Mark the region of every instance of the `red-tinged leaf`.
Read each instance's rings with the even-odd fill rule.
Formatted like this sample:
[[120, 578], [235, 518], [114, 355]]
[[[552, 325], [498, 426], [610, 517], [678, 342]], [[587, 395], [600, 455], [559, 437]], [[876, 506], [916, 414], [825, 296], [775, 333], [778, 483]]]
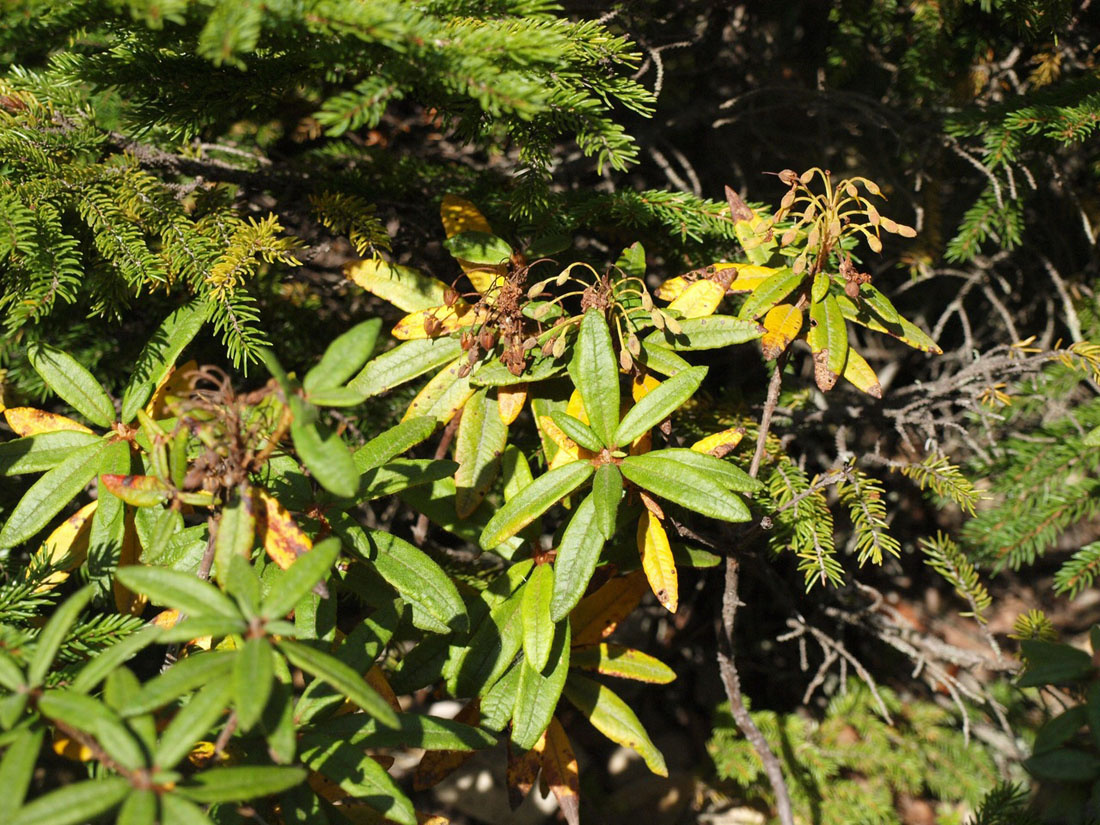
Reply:
[[172, 490], [165, 482], [155, 476], [108, 474], [100, 475], [100, 481], [108, 491], [123, 501], [135, 507], [148, 507], [166, 502], [170, 497]]
[[531, 750], [524, 751], [515, 749], [509, 740], [507, 749], [508, 757], [506, 776], [508, 796], [510, 806], [513, 811], [519, 807], [530, 792], [537, 778], [541, 760], [541, 750], [544, 740], [540, 740]]
[[73, 431], [87, 433], [93, 433], [88, 427], [74, 420], [64, 416], [28, 407], [4, 408], [4, 415], [8, 424], [15, 433], [22, 437], [57, 431]]
[[675, 672], [661, 661], [640, 651], [616, 644], [601, 643], [597, 645], [589, 645], [574, 648], [571, 652], [571, 666], [581, 669], [595, 671], [605, 675], [656, 684], [665, 684], [675, 680]]
[[[413, 778], [413, 786], [415, 790], [425, 790], [434, 786], [447, 777], [473, 756], [474, 751], [426, 751], [416, 769]], [[454, 721], [470, 725], [477, 725], [480, 717], [478, 699], [474, 699], [462, 708], [454, 718]]]
[[270, 559], [285, 571], [297, 558], [310, 550], [313, 546], [309, 536], [304, 533], [281, 503], [265, 491], [257, 489], [255, 493], [259, 505], [255, 508], [257, 518], [257, 531], [261, 537], [264, 548]]
[[579, 772], [577, 760], [564, 730], [555, 716], [551, 721], [542, 743], [541, 756], [542, 776], [557, 800], [568, 825], [579, 825]]
[[581, 600], [570, 615], [573, 645], [583, 645], [597, 643], [612, 632], [620, 621], [633, 611], [648, 588], [648, 584], [644, 572], [637, 570], [625, 576], [613, 578], [593, 593]]
[[643, 567], [651, 588], [661, 604], [672, 613], [676, 612], [678, 605], [678, 575], [667, 535], [659, 519], [650, 510], [644, 510], [639, 520], [637, 534], [637, 543]]

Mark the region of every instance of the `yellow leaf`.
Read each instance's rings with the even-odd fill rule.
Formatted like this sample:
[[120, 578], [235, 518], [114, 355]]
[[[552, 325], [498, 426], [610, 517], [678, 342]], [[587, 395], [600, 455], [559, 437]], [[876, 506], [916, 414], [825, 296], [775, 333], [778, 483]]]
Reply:
[[172, 368], [160, 381], [145, 408], [145, 412], [155, 420], [171, 415], [168, 408], [172, 403], [186, 396], [192, 387], [191, 379], [198, 369], [198, 363], [194, 360], [189, 360], [183, 364]]
[[859, 389], [877, 398], [882, 398], [882, 389], [876, 374], [867, 362], [858, 352], [850, 348], [844, 370], [843, 377]]
[[637, 532], [637, 542], [645, 574], [654, 593], [662, 605], [672, 613], [676, 612], [678, 605], [678, 575], [667, 535], [659, 519], [648, 510], [644, 510], [639, 520]]
[[652, 446], [652, 430], [648, 430], [636, 438], [631, 444], [629, 450], [629, 455], [640, 455], [649, 452]]
[[523, 383], [497, 388], [498, 413], [506, 426], [514, 422], [522, 410], [527, 399], [527, 386]]
[[567, 405], [566, 412], [586, 424], [590, 423], [581, 395], [579, 390], [573, 390]]
[[70, 516], [52, 532], [35, 554], [31, 567], [37, 567], [42, 563], [56, 569], [37, 587], [36, 592], [44, 592], [52, 589], [67, 579], [71, 571], [83, 563], [87, 555], [90, 531], [92, 525], [91, 518], [97, 507], [99, 501], [92, 501]]
[[[141, 549], [134, 523], [134, 517], [132, 511], [127, 511], [125, 519], [125, 530], [119, 556], [118, 567], [139, 564]], [[138, 615], [142, 613], [148, 602], [147, 596], [135, 593], [124, 586], [115, 578], [112, 583], [115, 602], [117, 611], [123, 614]]]
[[633, 612], [647, 588], [646, 576], [642, 571], [636, 570], [624, 576], [613, 578], [593, 593], [581, 599], [570, 615], [572, 645], [577, 646], [597, 643], [612, 632], [621, 620]]
[[661, 384], [651, 373], [637, 374], [632, 381], [631, 389], [633, 398], [636, 403], [651, 391]]
[[402, 708], [398, 699], [379, 665], [374, 664], [367, 672], [364, 677], [366, 682], [381, 696], [386, 700], [395, 711], [401, 712]]
[[548, 466], [548, 471], [581, 458], [591, 458], [591, 453], [578, 445], [562, 431], [554, 421], [548, 416], [540, 416], [538, 420], [539, 427], [543, 432], [558, 448]]
[[262, 537], [264, 548], [270, 558], [284, 571], [300, 556], [312, 549], [311, 539], [304, 533], [281, 503], [262, 489], [256, 488], [254, 492], [263, 508], [257, 508], [257, 531]]
[[467, 376], [461, 374], [463, 365], [467, 363], [466, 358], [462, 357], [445, 367], [424, 386], [410, 404], [401, 421], [420, 416], [432, 416], [445, 425], [465, 404], [474, 393]]
[[784, 352], [801, 330], [803, 319], [801, 310], [791, 304], [778, 304], [767, 313], [762, 323], [766, 330], [761, 340], [761, 347], [765, 359], [771, 360], [776, 358]]
[[676, 276], [665, 281], [657, 287], [655, 295], [662, 300], [673, 302], [693, 283], [683, 276]]
[[394, 338], [402, 340], [439, 337], [450, 333], [472, 322], [470, 306], [460, 299], [451, 307], [439, 306], [417, 311], [405, 316], [396, 324], [391, 333]]
[[709, 279], [703, 279], [690, 284], [684, 291], [673, 300], [667, 309], [680, 312], [684, 318], [694, 318], [712, 315], [717, 309], [726, 292], [723, 286]]
[[19, 436], [23, 437], [58, 431], [75, 431], [87, 433], [93, 433], [88, 427], [64, 416], [28, 407], [4, 408], [4, 416], [12, 430]]
[[776, 273], [779, 269], [758, 265], [748, 264], [744, 265], [737, 265], [737, 275], [728, 288], [730, 292], [752, 292], [768, 278]]
[[448, 194], [443, 197], [441, 208], [441, 218], [447, 238], [466, 232], [481, 232], [492, 235], [492, 229], [487, 220], [473, 203], [456, 195]]
[[385, 300], [408, 313], [443, 304], [447, 285], [441, 281], [408, 267], [390, 264], [380, 259], [367, 259], [348, 263], [344, 268], [345, 275], [365, 290]]
[[505, 264], [490, 266], [483, 264], [476, 264], [459, 260], [460, 266], [478, 293], [486, 297], [489, 303], [494, 303], [496, 295], [504, 283], [508, 273], [509, 267]]
[[55, 731], [52, 737], [52, 748], [56, 754], [72, 761], [83, 762], [89, 762], [93, 757], [93, 753], [91, 749], [86, 746]]
[[732, 427], [717, 433], [707, 436], [691, 445], [692, 451], [711, 454], [719, 453], [723, 456], [737, 446], [744, 436], [744, 427]]

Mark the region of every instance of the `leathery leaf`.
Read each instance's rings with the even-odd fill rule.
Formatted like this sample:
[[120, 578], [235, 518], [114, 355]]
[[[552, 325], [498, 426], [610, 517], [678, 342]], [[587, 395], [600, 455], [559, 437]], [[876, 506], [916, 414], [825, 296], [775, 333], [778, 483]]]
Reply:
[[541, 671], [547, 664], [555, 636], [555, 624], [550, 615], [550, 610], [554, 584], [554, 572], [551, 564], [535, 565], [531, 576], [524, 586], [520, 611], [523, 630], [523, 648], [526, 662], [537, 671]]
[[481, 534], [480, 544], [483, 549], [492, 549], [521, 530], [586, 481], [595, 469], [589, 461], [573, 461], [541, 475], [520, 491], [494, 514]]
[[593, 307], [586, 312], [581, 324], [573, 359], [569, 366], [569, 373], [581, 395], [591, 428], [604, 444], [612, 444], [612, 435], [619, 421], [619, 371], [607, 322], [602, 313]]
[[521, 669], [517, 695], [512, 722], [512, 742], [524, 749], [530, 749], [536, 745], [549, 724], [565, 684], [569, 665], [570, 641], [570, 628], [568, 622], [559, 622], [556, 626], [555, 636], [548, 663], [543, 670], [535, 670], [525, 658], [520, 664]]
[[573, 672], [567, 681], [564, 690], [565, 697], [592, 723], [594, 727], [614, 742], [636, 751], [653, 773], [662, 776], [669, 775], [663, 756], [653, 743], [634, 712], [616, 693], [599, 683]]
[[495, 399], [490, 398], [485, 388], [474, 393], [464, 407], [455, 445], [455, 460], [460, 464], [455, 475], [456, 491], [455, 506], [457, 515], [461, 518], [467, 518], [477, 508], [499, 473], [501, 455], [507, 442], [508, 428], [502, 419]]

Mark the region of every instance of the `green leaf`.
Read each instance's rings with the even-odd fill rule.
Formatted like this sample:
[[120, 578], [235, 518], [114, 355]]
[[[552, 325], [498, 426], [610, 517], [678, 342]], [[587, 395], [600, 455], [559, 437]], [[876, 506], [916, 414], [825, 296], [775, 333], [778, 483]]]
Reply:
[[116, 807], [131, 792], [131, 785], [127, 779], [117, 776], [105, 776], [92, 780], [84, 781], [66, 786], [33, 800], [7, 821], [7, 825], [79, 825], [93, 820], [100, 815]]
[[[1091, 447], [1095, 447], [1100, 446], [1100, 426], [1097, 426], [1088, 432], [1085, 436], [1082, 443], [1086, 446]], [[0, 464], [2, 464], [2, 459], [0, 459]]]
[[237, 802], [278, 793], [293, 787], [304, 781], [308, 772], [298, 767], [243, 765], [211, 769], [191, 776], [186, 784], [177, 785], [176, 792], [185, 797], [200, 803], [220, 803]]
[[575, 417], [562, 411], [555, 410], [550, 412], [549, 417], [567, 436], [580, 446], [593, 452], [598, 453], [603, 450], [605, 446], [613, 446], [613, 443], [604, 444], [591, 428]]
[[682, 371], [690, 368], [691, 364], [677, 355], [671, 349], [649, 339], [654, 336], [649, 336], [642, 344], [642, 354], [639, 360], [648, 371], [667, 376], [673, 376]]
[[596, 470], [593, 481], [591, 496], [595, 505], [595, 515], [598, 526], [605, 539], [610, 540], [615, 531], [616, 518], [623, 488], [623, 480], [621, 472], [616, 465], [609, 463], [602, 465]]
[[483, 530], [479, 541], [482, 549], [490, 550], [514, 535], [584, 483], [595, 470], [589, 461], [574, 461], [554, 469], [537, 478], [497, 511]]
[[[454, 501], [456, 490], [453, 479], [445, 478], [428, 485], [415, 487], [404, 490], [399, 494], [402, 501], [419, 513], [427, 516], [431, 522], [470, 543], [477, 544], [484, 525], [489, 521], [492, 509], [486, 501], [468, 519], [460, 519], [456, 516]], [[510, 558], [522, 544], [523, 540], [518, 536], [512, 536], [493, 550], [505, 558]]]
[[680, 351], [723, 348], [758, 339], [765, 333], [765, 329], [754, 321], [730, 316], [713, 315], [679, 321], [681, 332], [674, 334], [667, 329], [655, 331], [646, 337], [643, 346], [653, 344], [662, 345], [676, 351]]
[[94, 593], [94, 586], [89, 584], [76, 591], [69, 598], [53, 611], [52, 615], [37, 637], [34, 653], [27, 668], [27, 684], [33, 688], [42, 684], [65, 638]]
[[1064, 748], [1035, 755], [1021, 763], [1028, 772], [1039, 778], [1061, 782], [1092, 782], [1100, 777], [1100, 756], [1083, 750], [1072, 748]]
[[518, 694], [520, 677], [525, 660], [510, 666], [505, 672], [482, 697], [480, 707], [480, 723], [482, 727], [500, 733], [510, 721], [514, 713]]
[[554, 573], [552, 565], [548, 564], [536, 565], [522, 592], [520, 613], [523, 630], [523, 649], [527, 663], [537, 671], [542, 671], [547, 665], [555, 637], [555, 623], [550, 616], [550, 609], [554, 586]]
[[37, 764], [37, 758], [42, 745], [43, 731], [40, 727], [36, 729], [26, 728], [16, 733], [8, 745], [0, 765], [0, 787], [4, 791], [0, 795], [0, 821], [9, 822], [24, 800]]
[[501, 417], [496, 399], [488, 396], [487, 390], [481, 389], [474, 393], [464, 406], [455, 445], [455, 458], [459, 466], [455, 474], [456, 492], [456, 513], [461, 518], [469, 517], [480, 504], [499, 473], [501, 455], [507, 442], [508, 429]]
[[822, 391], [828, 391], [843, 373], [848, 353], [848, 332], [846, 323], [835, 296], [827, 295], [821, 302], [813, 304], [810, 309], [811, 326], [807, 333], [807, 340], [814, 357], [816, 383]]
[[[190, 698], [188, 702], [177, 712], [163, 732], [153, 755], [154, 764], [161, 769], [173, 768], [190, 753], [196, 743], [206, 735], [225, 712], [231, 694], [237, 686], [235, 671], [233, 680], [217, 679], [208, 683]], [[240, 670], [240, 662], [249, 645], [256, 642], [264, 646], [270, 664], [271, 652], [266, 642], [258, 639], [250, 639], [241, 653], [236, 656], [237, 664], [236, 670]], [[247, 730], [252, 726], [241, 721], [242, 729]], [[257, 683], [254, 687], [258, 692], [263, 687]], [[238, 704], [238, 719], [242, 712]]]
[[495, 737], [478, 728], [449, 719], [413, 713], [399, 713], [399, 729], [381, 728], [376, 721], [361, 714], [344, 714], [314, 724], [305, 739], [338, 740], [361, 748], [421, 748], [427, 750], [449, 750], [466, 752], [488, 748], [497, 744]]
[[208, 615], [239, 619], [240, 613], [233, 601], [211, 584], [186, 573], [157, 567], [133, 565], [120, 568], [116, 574], [119, 581], [133, 591], [147, 595], [153, 603], [178, 609], [193, 617]]
[[217, 581], [224, 588], [228, 580], [232, 559], [237, 558], [247, 559], [251, 558], [256, 532], [255, 501], [250, 487], [246, 484], [241, 484], [231, 503], [222, 509], [217, 525], [215, 544], [214, 564]]
[[146, 344], [135, 362], [134, 370], [122, 396], [120, 419], [121, 423], [130, 423], [152, 395], [157, 385], [166, 378], [180, 354], [196, 335], [206, 320], [209, 305], [204, 301], [197, 299], [171, 312]]
[[78, 449], [101, 441], [101, 436], [91, 433], [69, 430], [59, 430], [15, 439], [0, 443], [0, 476], [6, 476], [40, 472], [52, 469]]
[[1021, 652], [1026, 664], [1025, 670], [1017, 683], [1020, 687], [1035, 687], [1050, 684], [1066, 684], [1086, 677], [1092, 672], [1092, 661], [1087, 653], [1069, 645], [1041, 640], [1022, 640], [1021, 645]]
[[261, 616], [266, 619], [276, 619], [287, 615], [305, 595], [309, 593], [319, 582], [323, 582], [339, 556], [341, 547], [340, 540], [335, 537], [329, 537], [315, 545], [308, 551], [299, 557], [284, 571], [275, 580], [263, 601]]
[[432, 435], [438, 425], [438, 421], [429, 415], [408, 419], [389, 429], [368, 442], [354, 453], [353, 457], [357, 470], [362, 473], [380, 466], [425, 440]]
[[668, 448], [652, 451], [646, 455], [670, 459], [684, 464], [707, 475], [716, 482], [730, 490], [737, 492], [754, 493], [764, 488], [762, 483], [731, 462], [716, 457], [712, 455], [685, 448]]
[[368, 470], [362, 474], [360, 491], [358, 495], [359, 501], [368, 501], [401, 492], [413, 487], [431, 484], [439, 480], [452, 477], [458, 468], [458, 464], [452, 461], [436, 459], [399, 459], [394, 459], [379, 467]]
[[133, 789], [121, 806], [115, 825], [155, 825], [157, 817], [157, 796], [153, 791], [146, 789]]
[[522, 590], [518, 590], [494, 607], [477, 627], [464, 648], [460, 648], [453, 666], [453, 677], [448, 680], [448, 688], [455, 696], [468, 696], [483, 695], [508, 668], [521, 648], [523, 639], [522, 624], [518, 617], [522, 599]]
[[106, 441], [100, 440], [71, 452], [67, 458], [36, 481], [12, 510], [0, 534], [0, 548], [11, 548], [31, 538], [48, 524], [52, 518], [85, 488], [98, 472], [101, 459], [110, 446]]
[[742, 500], [709, 476], [682, 462], [665, 457], [647, 454], [625, 458], [619, 467], [626, 478], [649, 492], [709, 517], [729, 521], [738, 522], [750, 520], [751, 514]]
[[754, 318], [762, 315], [784, 299], [800, 286], [805, 277], [804, 273], [796, 273], [788, 267], [784, 267], [763, 281], [749, 296], [740, 309], [738, 317], [744, 319]]
[[555, 579], [551, 607], [551, 619], [558, 623], [569, 614], [583, 596], [597, 564], [607, 536], [603, 529], [597, 516], [594, 490], [576, 509], [563, 533], [554, 564]]
[[316, 419], [317, 409], [296, 397], [291, 397], [291, 408], [294, 414], [290, 429], [294, 444], [302, 461], [320, 485], [339, 497], [349, 498], [355, 495], [359, 486], [359, 475], [347, 446], [340, 436]]
[[232, 684], [238, 720], [242, 730], [249, 731], [261, 717], [272, 690], [274, 674], [273, 652], [267, 640], [260, 638], [251, 638], [246, 641], [237, 657], [234, 668]]
[[367, 397], [355, 390], [345, 387], [319, 388], [308, 395], [308, 402], [316, 406], [327, 407], [350, 407], [360, 405]]
[[291, 663], [332, 686], [381, 723], [389, 727], [398, 727], [397, 715], [386, 701], [354, 670], [336, 658], [299, 642], [283, 639], [276, 644]]
[[620, 423], [614, 434], [613, 443], [618, 446], [626, 445], [665, 419], [693, 395], [707, 374], [708, 367], [699, 366], [685, 370], [659, 384], [638, 401], [627, 413]]
[[413, 609], [413, 623], [422, 629], [442, 633], [466, 629], [468, 621], [465, 606], [454, 584], [440, 566], [426, 554], [405, 540], [383, 531], [364, 530], [347, 517], [333, 521], [333, 530], [350, 549], [373, 565], [375, 569]]
[[358, 372], [374, 350], [381, 327], [381, 318], [373, 318], [355, 326], [335, 339], [327, 348], [320, 362], [307, 372], [303, 380], [303, 387], [309, 395], [315, 391], [338, 387]]
[[478, 231], [469, 231], [457, 234], [445, 240], [443, 245], [455, 258], [465, 262], [493, 266], [506, 263], [510, 260], [512, 253], [512, 248], [506, 241], [494, 235]]
[[66, 352], [41, 343], [34, 343], [27, 347], [27, 356], [32, 366], [47, 385], [61, 398], [92, 423], [107, 428], [115, 422], [115, 408], [107, 393], [87, 369]]
[[569, 374], [581, 396], [590, 426], [603, 444], [612, 445], [612, 435], [619, 422], [620, 398], [619, 371], [607, 322], [599, 310], [590, 307], [582, 320], [573, 358], [569, 366]]
[[542, 356], [536, 348], [534, 355], [519, 375], [515, 374], [499, 359], [493, 359], [482, 363], [470, 376], [470, 384], [475, 387], [484, 387], [489, 388], [507, 386], [524, 383], [536, 383], [550, 378], [564, 371], [567, 366], [564, 360], [550, 356]]
[[571, 667], [598, 672], [602, 674], [649, 683], [664, 684], [671, 682], [676, 678], [675, 672], [661, 661], [640, 651], [615, 644], [601, 643], [573, 648], [571, 652]]
[[107, 754], [123, 768], [133, 771], [146, 767], [144, 751], [124, 725], [115, 712], [98, 700], [84, 694], [69, 690], [52, 690], [44, 692], [39, 698], [37, 706], [40, 714], [92, 735]]
[[355, 378], [348, 384], [349, 388], [370, 397], [384, 393], [435, 368], [448, 364], [463, 354], [459, 339], [449, 337], [408, 340], [371, 360]]
[[1088, 712], [1085, 705], [1076, 705], [1045, 722], [1036, 734], [1032, 750], [1035, 755], [1052, 750], [1064, 744], [1076, 735], [1079, 730], [1088, 724]]
[[526, 750], [535, 746], [550, 722], [565, 684], [569, 666], [570, 644], [570, 626], [568, 622], [559, 622], [556, 626], [555, 636], [547, 667], [541, 670], [534, 669], [525, 658], [519, 665], [521, 669], [512, 727], [511, 739], [518, 746]]
[[70, 684], [71, 689], [82, 692], [91, 691], [111, 672], [138, 653], [142, 649], [156, 641], [159, 633], [158, 628], [150, 627], [140, 630], [128, 636], [105, 650], [99, 652], [83, 667]]
[[192, 654], [178, 661], [167, 669], [143, 684], [139, 693], [122, 712], [125, 717], [132, 717], [155, 710], [203, 685], [222, 679], [227, 679], [236, 657], [235, 653], [212, 651], [204, 653]]
[[161, 795], [161, 803], [164, 825], [211, 825], [211, 821], [200, 808], [192, 802], [178, 795], [169, 793]]
[[10, 692], [17, 692], [22, 690], [26, 685], [24, 679], [24, 675], [18, 664], [6, 653], [0, 650], [0, 684]]
[[890, 301], [884, 294], [870, 283], [860, 284], [860, 297], [882, 320], [885, 324], [895, 326], [900, 325], [900, 316], [896, 309]]
[[668, 775], [663, 756], [650, 739], [644, 728], [630, 707], [615, 693], [600, 683], [574, 673], [567, 680], [564, 690], [565, 697], [602, 733], [613, 741], [639, 753], [651, 771], [660, 776]]
[[400, 788], [376, 760], [361, 750], [340, 741], [334, 741], [303, 750], [302, 759], [310, 768], [319, 772], [337, 784], [346, 792], [383, 814], [389, 819], [402, 825], [416, 825], [416, 814], [412, 804]]

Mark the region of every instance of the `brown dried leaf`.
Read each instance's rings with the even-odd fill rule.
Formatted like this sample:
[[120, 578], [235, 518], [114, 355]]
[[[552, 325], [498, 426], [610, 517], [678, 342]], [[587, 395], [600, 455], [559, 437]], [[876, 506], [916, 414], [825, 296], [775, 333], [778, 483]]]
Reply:
[[569, 825], [579, 825], [579, 772], [576, 758], [565, 732], [557, 718], [553, 716], [545, 735], [541, 761], [542, 775], [557, 799], [563, 815]]
[[[432, 787], [447, 777], [473, 756], [474, 751], [426, 751], [414, 773], [413, 782], [413, 790], [425, 790]], [[470, 725], [477, 725], [480, 717], [479, 708], [479, 700], [475, 699], [462, 708], [453, 719], [458, 722]]]

